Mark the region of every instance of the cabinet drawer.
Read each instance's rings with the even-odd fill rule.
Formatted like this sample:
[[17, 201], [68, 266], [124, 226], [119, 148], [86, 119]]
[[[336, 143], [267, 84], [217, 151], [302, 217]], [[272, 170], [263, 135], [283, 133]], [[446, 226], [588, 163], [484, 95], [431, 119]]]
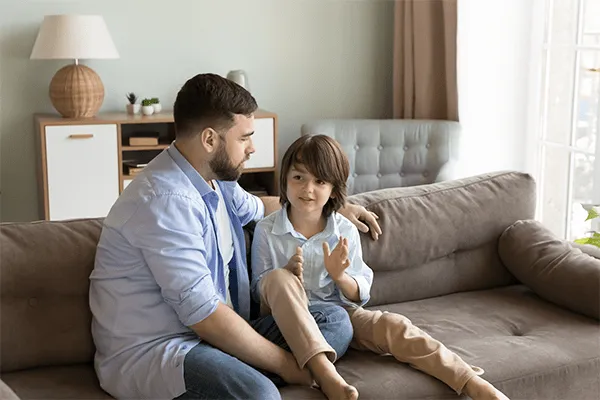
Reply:
[[55, 220], [79, 218], [102, 217], [106, 216], [119, 195], [119, 184], [117, 126], [112, 124], [93, 125], [46, 126], [45, 131], [47, 183], [49, 212], [48, 219]]
[[249, 160], [245, 164], [245, 169], [264, 168], [272, 168], [275, 166], [274, 151], [274, 134], [275, 130], [273, 118], [259, 118], [254, 120], [255, 131], [252, 137], [253, 144], [255, 149], [255, 153], [251, 155]]

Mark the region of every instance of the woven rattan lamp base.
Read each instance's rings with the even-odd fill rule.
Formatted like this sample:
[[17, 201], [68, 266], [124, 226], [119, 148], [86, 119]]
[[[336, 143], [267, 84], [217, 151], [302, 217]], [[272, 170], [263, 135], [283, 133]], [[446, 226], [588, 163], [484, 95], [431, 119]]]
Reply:
[[104, 96], [104, 86], [99, 76], [90, 68], [84, 65], [77, 64], [73, 64], [61, 68], [54, 76], [50, 84], [49, 93], [52, 103], [56, 110], [64, 117], [70, 118], [93, 117], [97, 114], [103, 102]]

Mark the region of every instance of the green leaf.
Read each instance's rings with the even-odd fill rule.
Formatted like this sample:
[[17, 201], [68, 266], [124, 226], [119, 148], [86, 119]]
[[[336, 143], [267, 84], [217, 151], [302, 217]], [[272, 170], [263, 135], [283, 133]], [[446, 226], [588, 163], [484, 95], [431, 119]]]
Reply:
[[589, 211], [588, 215], [585, 221], [591, 220], [596, 218], [600, 218], [600, 214], [595, 208], [591, 208]]
[[585, 244], [592, 245], [600, 248], [600, 235], [597, 237], [592, 237], [579, 239], [575, 240], [576, 243], [581, 244]]

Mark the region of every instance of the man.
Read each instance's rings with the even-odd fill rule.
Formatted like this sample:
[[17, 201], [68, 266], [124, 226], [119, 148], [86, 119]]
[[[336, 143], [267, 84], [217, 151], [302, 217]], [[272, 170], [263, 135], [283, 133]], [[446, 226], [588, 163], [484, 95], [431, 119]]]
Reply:
[[[246, 265], [243, 226], [275, 210], [278, 206], [278, 198], [258, 198], [247, 193], [235, 182], [241, 175], [244, 163], [254, 151], [251, 137], [254, 129], [255, 99], [240, 86], [217, 75], [201, 74], [188, 80], [177, 95], [174, 107], [176, 138], [175, 143], [155, 158], [120, 196], [105, 220], [97, 250], [95, 267], [90, 277], [90, 304], [93, 315], [92, 331], [96, 347], [95, 366], [102, 387], [114, 397], [151, 399], [234, 398], [280, 399], [276, 383], [312, 384], [309, 371], [300, 369], [271, 316], [249, 322], [250, 307], [249, 280]], [[352, 336], [351, 324], [344, 310], [336, 306], [326, 306], [311, 311], [325, 339], [339, 357], [346, 351]], [[368, 222], [375, 239], [381, 232], [373, 214], [358, 206], [349, 205], [341, 212], [365, 231], [369, 229], [358, 218]]]

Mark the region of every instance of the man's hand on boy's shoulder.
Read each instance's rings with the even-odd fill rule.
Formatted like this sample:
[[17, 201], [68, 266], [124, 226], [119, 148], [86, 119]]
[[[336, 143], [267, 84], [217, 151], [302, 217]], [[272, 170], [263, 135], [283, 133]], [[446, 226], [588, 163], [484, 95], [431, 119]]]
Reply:
[[382, 231], [377, 221], [379, 218], [374, 212], [368, 211], [365, 207], [358, 205], [348, 203], [338, 212], [341, 214], [353, 223], [358, 229], [360, 231], [364, 233], [370, 232], [373, 240], [377, 240]]

